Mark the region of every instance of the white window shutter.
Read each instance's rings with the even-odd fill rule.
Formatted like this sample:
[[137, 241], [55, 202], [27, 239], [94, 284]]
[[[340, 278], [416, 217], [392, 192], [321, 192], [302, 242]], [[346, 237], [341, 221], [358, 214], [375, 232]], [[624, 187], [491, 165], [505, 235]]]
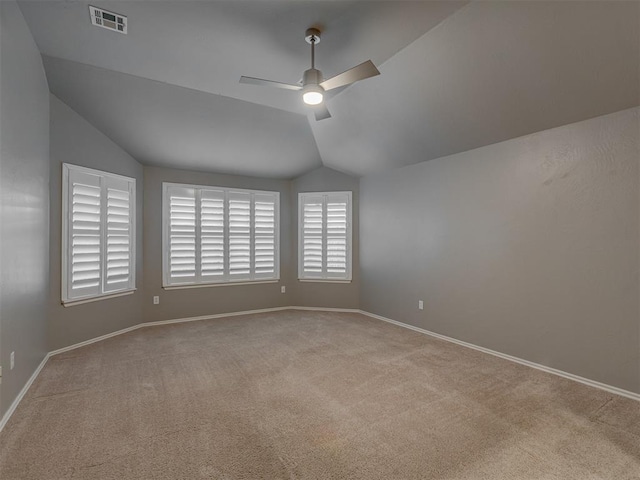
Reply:
[[101, 218], [102, 199], [101, 190], [101, 180], [99, 176], [71, 169], [68, 173], [68, 182], [67, 199], [69, 207], [67, 213], [68, 222], [67, 231], [67, 289], [65, 299], [74, 299], [101, 294], [102, 223]]
[[62, 303], [68, 304], [127, 290], [135, 290], [135, 179], [70, 164], [63, 164], [63, 236], [62, 255], [63, 259], [62, 284]]
[[168, 259], [168, 280], [170, 284], [191, 283], [196, 280], [196, 197], [194, 188], [169, 186], [167, 190], [168, 201], [165, 208], [169, 208], [166, 214], [166, 230], [168, 254], [164, 256]]
[[228, 242], [229, 274], [232, 280], [250, 278], [252, 272], [251, 268], [252, 262], [251, 240], [253, 216], [253, 211], [251, 203], [251, 194], [246, 192], [230, 191], [228, 194], [228, 207], [229, 229]]
[[349, 270], [348, 259], [348, 236], [349, 221], [348, 208], [350, 203], [347, 195], [343, 193], [335, 193], [326, 195], [326, 204], [325, 208], [326, 216], [326, 242], [325, 246], [326, 258], [326, 274], [327, 278], [345, 278], [348, 274]]
[[223, 277], [225, 273], [225, 227], [226, 223], [225, 218], [225, 192], [221, 190], [202, 190], [200, 198], [200, 270], [202, 279], [205, 281]]
[[272, 192], [179, 184], [163, 183], [164, 234], [163, 243], [163, 287], [240, 282], [262, 280], [275, 280], [279, 278], [279, 192]]
[[279, 207], [276, 194], [254, 194], [254, 254], [255, 278], [272, 278], [277, 274], [278, 264], [277, 238], [278, 210]]
[[351, 207], [351, 192], [320, 192], [318, 193], [299, 193], [299, 278], [303, 279], [351, 281]]
[[130, 183], [122, 179], [106, 178], [106, 252], [104, 275], [104, 292], [111, 292], [132, 287], [133, 274], [135, 267], [132, 263], [134, 237], [133, 233], [135, 228], [133, 224], [132, 205], [134, 198]]
[[302, 272], [302, 277], [315, 277], [322, 278], [323, 274], [324, 256], [324, 224], [325, 220], [324, 209], [324, 199], [322, 195], [306, 195], [304, 199], [302, 207], [302, 260], [301, 264]]

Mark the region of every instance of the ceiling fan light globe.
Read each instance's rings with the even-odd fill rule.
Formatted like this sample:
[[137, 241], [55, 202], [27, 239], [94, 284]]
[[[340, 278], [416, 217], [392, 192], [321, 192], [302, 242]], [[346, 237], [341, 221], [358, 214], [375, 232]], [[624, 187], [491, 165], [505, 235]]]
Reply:
[[303, 100], [305, 104], [310, 105], [317, 105], [323, 102], [323, 94], [320, 92], [311, 91], [313, 92], [307, 92], [303, 94]]
[[324, 90], [323, 88], [316, 84], [308, 84], [303, 87], [303, 100], [305, 104], [310, 105], [317, 105], [322, 103]]

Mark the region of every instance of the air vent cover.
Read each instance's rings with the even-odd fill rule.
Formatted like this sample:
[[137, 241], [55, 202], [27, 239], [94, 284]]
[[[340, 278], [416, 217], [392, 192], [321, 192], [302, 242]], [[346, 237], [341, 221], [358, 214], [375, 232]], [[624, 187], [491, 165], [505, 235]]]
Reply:
[[104, 10], [93, 6], [89, 6], [91, 20], [92, 24], [104, 28], [119, 32], [119, 33], [127, 34], [127, 17], [122, 15]]

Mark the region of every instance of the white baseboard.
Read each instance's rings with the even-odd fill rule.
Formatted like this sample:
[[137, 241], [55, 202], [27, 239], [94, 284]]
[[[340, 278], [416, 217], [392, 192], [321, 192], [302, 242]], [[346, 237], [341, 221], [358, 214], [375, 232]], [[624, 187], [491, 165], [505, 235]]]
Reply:
[[26, 383], [0, 421], [0, 433], [6, 424], [50, 357], [95, 343], [145, 327], [191, 322], [228, 317], [289, 310], [338, 312], [347, 313], [357, 313], [456, 344], [492, 355], [549, 373], [553, 374], [596, 388], [618, 395], [635, 400], [640, 401], [640, 394], [632, 392], [529, 361], [449, 337], [359, 309], [298, 306], [284, 306], [255, 310], [232, 312], [202, 316], [182, 318], [142, 323], [88, 340], [52, 351], [48, 353]]
[[418, 327], [365, 311], [359, 310], [363, 315], [431, 336], [432, 337], [466, 347], [529, 367], [549, 373], [571, 380], [624, 397], [634, 400], [640, 401], [640, 394], [609, 385], [593, 380], [540, 364], [479, 346], [437, 333]]
[[139, 324], [119, 330], [75, 344], [55, 350], [51, 351], [48, 356], [52, 356], [56, 355], [79, 348], [111, 338], [117, 336], [136, 330], [145, 324]]
[[287, 310], [292, 307], [287, 306], [282, 307], [275, 307], [245, 311], [232, 312], [226, 313], [207, 315], [194, 317], [190, 317], [141, 323], [137, 326], [140, 327], [155, 326], [189, 322], [206, 320], [229, 317], [273, 312]]
[[97, 337], [75, 344], [52, 351], [48, 354], [52, 356], [79, 348], [98, 342], [145, 327], [156, 326], [214, 319], [235, 316], [263, 313], [285, 310], [292, 308], [291, 307], [277, 307], [262, 309], [216, 314], [193, 317], [188, 317], [182, 318], [140, 323], [136, 325], [119, 330]]
[[317, 307], [299, 306], [291, 306], [286, 309], [296, 310], [309, 311], [324, 311], [331, 312], [352, 313], [362, 313], [362, 311], [358, 309], [344, 308]]
[[45, 365], [50, 357], [49, 352], [44, 358], [15, 398], [9, 408], [5, 413], [0, 420], [0, 433], [4, 427], [7, 423], [21, 401], [31, 386], [34, 382]]

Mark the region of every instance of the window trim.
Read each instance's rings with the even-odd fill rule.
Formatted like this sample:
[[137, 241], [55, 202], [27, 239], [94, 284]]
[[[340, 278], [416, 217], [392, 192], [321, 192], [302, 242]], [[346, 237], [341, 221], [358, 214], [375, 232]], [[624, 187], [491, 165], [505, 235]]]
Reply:
[[[166, 290], [195, 288], [240, 285], [245, 285], [265, 283], [275, 283], [280, 281], [280, 240], [281, 234], [280, 195], [280, 191], [275, 191], [248, 189], [210, 185], [202, 185], [168, 182], [162, 182], [162, 276], [162, 288]], [[275, 217], [274, 240], [275, 249], [274, 256], [274, 273], [272, 277], [242, 278], [230, 280], [228, 272], [223, 275], [223, 280], [217, 279], [209, 281], [197, 281], [198, 274], [196, 273], [196, 281], [192, 282], [171, 283], [169, 277], [170, 273], [169, 264], [169, 227], [168, 192], [171, 187], [201, 190], [210, 190], [223, 191], [225, 196], [225, 206], [224, 217], [228, 219], [228, 193], [235, 192], [244, 194], [275, 195], [274, 213]], [[225, 227], [225, 236], [224, 243], [228, 246], [228, 231]], [[196, 228], [196, 245], [199, 245], [197, 226]], [[252, 203], [256, 202], [253, 195]], [[196, 272], [199, 268], [196, 263]], [[196, 192], [196, 199], [199, 198]], [[196, 218], [196, 226], [198, 221]]]
[[180, 290], [187, 289], [210, 288], [220, 287], [235, 286], [251, 285], [268, 284], [279, 283], [281, 279], [272, 279], [268, 280], [260, 280], [250, 281], [242, 280], [223, 283], [220, 282], [216, 283], [185, 284], [176, 285], [172, 286], [163, 286], [162, 289], [165, 290]]
[[[136, 257], [136, 219], [137, 211], [136, 196], [137, 184], [135, 178], [73, 164], [62, 163], [62, 192], [61, 201], [62, 205], [61, 214], [62, 218], [61, 227], [61, 304], [66, 307], [132, 294], [136, 290], [136, 268], [137, 264]], [[69, 195], [70, 191], [69, 178], [73, 171], [100, 177], [101, 200], [103, 196], [103, 188], [102, 183], [105, 178], [111, 178], [115, 180], [127, 182], [129, 187], [131, 211], [130, 220], [130, 275], [128, 286], [120, 289], [70, 298], [69, 279], [69, 229], [72, 225]], [[103, 249], [101, 249], [100, 270], [100, 277], [101, 289], [103, 289], [104, 273], [106, 262]], [[101, 246], [106, 232], [106, 221], [101, 210]]]
[[130, 295], [134, 293], [138, 288], [130, 289], [107, 294], [97, 297], [83, 298], [78, 300], [74, 300], [69, 302], [63, 303], [63, 307], [70, 307], [82, 304], [90, 303], [125, 296]]
[[[298, 239], [298, 250], [297, 254], [298, 268], [298, 282], [332, 283], [351, 283], [353, 278], [353, 234], [352, 229], [353, 207], [353, 191], [322, 191], [320, 192], [298, 192], [298, 225], [297, 229]], [[323, 196], [323, 208], [326, 207], [327, 198], [332, 196], [345, 195], [348, 197], [347, 206], [346, 259], [347, 266], [347, 270], [344, 276], [330, 276], [325, 273], [320, 276], [313, 276], [305, 275], [303, 269], [304, 241], [304, 221], [303, 217], [304, 213], [304, 199], [308, 197], [319, 196]], [[323, 243], [326, 239], [326, 230], [323, 234]]]

